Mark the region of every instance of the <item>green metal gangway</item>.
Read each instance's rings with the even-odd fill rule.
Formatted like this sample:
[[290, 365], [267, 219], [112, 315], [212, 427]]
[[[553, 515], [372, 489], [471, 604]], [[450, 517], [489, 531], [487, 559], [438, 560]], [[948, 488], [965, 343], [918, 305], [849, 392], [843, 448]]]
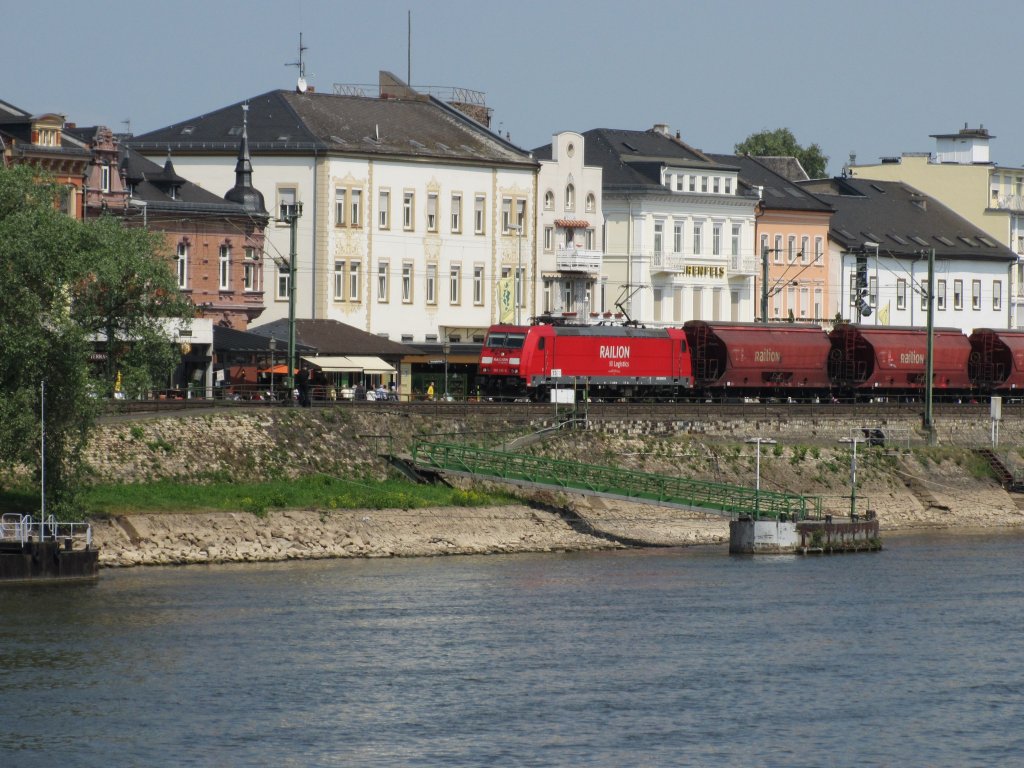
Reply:
[[752, 517], [797, 520], [821, 517], [822, 502], [820, 497], [783, 493], [596, 465], [490, 450], [466, 445], [419, 441], [413, 445], [412, 462], [418, 468], [533, 486], [689, 509], [728, 516], [748, 515]]

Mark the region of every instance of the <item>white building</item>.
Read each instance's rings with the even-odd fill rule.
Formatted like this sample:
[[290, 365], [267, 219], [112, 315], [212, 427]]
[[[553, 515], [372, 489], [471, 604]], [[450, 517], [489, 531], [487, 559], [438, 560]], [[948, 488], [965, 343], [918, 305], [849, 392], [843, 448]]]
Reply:
[[585, 138], [581, 134], [568, 131], [554, 134], [552, 144], [533, 151], [539, 161], [537, 215], [537, 245], [539, 282], [535, 287], [537, 309], [543, 315], [567, 317], [576, 322], [589, 322], [597, 319], [606, 307], [600, 300], [604, 287], [602, 237], [604, 221], [602, 210], [602, 170], [600, 165], [585, 165]]
[[976, 328], [1007, 328], [1008, 283], [1016, 255], [981, 229], [938, 202], [904, 183], [853, 178], [805, 181], [800, 185], [833, 207], [829, 237], [833, 305], [829, 310], [839, 319], [871, 325], [911, 326], [922, 327], [927, 323], [928, 261], [934, 251], [935, 288], [934, 327], [958, 328], [969, 334]]
[[599, 200], [605, 223], [602, 270], [607, 279], [601, 283], [591, 311], [618, 313], [645, 324], [677, 325], [691, 319], [750, 322], [754, 315], [753, 278], [758, 268], [755, 253], [755, 214], [759, 197], [739, 181], [738, 169], [712, 161], [707, 155], [685, 144], [663, 124], [646, 131], [596, 129], [585, 132], [585, 163], [602, 168], [602, 196]]
[[[446, 102], [414, 91], [384, 72], [378, 97], [275, 90], [249, 100], [249, 149], [260, 170], [256, 182], [274, 218], [266, 233], [266, 285], [252, 287], [266, 293], [262, 322], [288, 317], [290, 234], [288, 214], [303, 205], [296, 229], [296, 318], [333, 319], [400, 342], [480, 340], [489, 325], [499, 320], [498, 283], [521, 265], [527, 282], [533, 279], [535, 264], [533, 227], [537, 164], [530, 156]], [[179, 171], [209, 191], [232, 187], [242, 110], [234, 105], [136, 137], [129, 143], [138, 152], [163, 159], [170, 150]], [[529, 317], [535, 309], [528, 295], [521, 296], [521, 311]], [[518, 238], [520, 224], [523, 228], [522, 252]], [[477, 105], [476, 115], [486, 115], [486, 109]]]

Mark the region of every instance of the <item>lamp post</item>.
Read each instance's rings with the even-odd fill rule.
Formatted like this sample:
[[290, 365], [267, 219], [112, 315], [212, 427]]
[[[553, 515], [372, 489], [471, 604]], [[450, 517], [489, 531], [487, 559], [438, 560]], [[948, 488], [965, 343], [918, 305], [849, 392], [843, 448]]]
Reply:
[[269, 342], [269, 347], [271, 355], [270, 378], [270, 385], [271, 401], [276, 399], [274, 384], [274, 378], [275, 354], [277, 341], [275, 337], [270, 337]]
[[444, 399], [447, 403], [449, 399], [449, 387], [448, 364], [448, 356], [450, 352], [450, 342], [447, 338], [443, 343], [442, 347], [444, 356]]
[[841, 438], [838, 442], [845, 443], [851, 443], [852, 447], [850, 477], [851, 481], [850, 504], [850, 513], [851, 523], [856, 517], [856, 482], [857, 460], [857, 443], [867, 441], [856, 436], [852, 436], [847, 438]]
[[514, 293], [515, 307], [515, 324], [520, 326], [521, 316], [520, 309], [522, 301], [522, 246], [523, 224], [510, 225], [508, 229], [514, 229], [517, 234], [517, 266], [515, 278], [515, 289]]
[[759, 519], [760, 505], [760, 481], [761, 475], [760, 470], [761, 448], [761, 443], [770, 444], [775, 444], [777, 440], [770, 438], [755, 437], [746, 439], [745, 442], [749, 444], [757, 444], [756, 461], [755, 507], [755, 519]]
[[295, 322], [295, 303], [297, 266], [297, 222], [302, 214], [302, 203], [298, 202], [291, 206], [286, 206], [284, 219], [290, 226], [290, 248], [288, 272], [289, 276], [289, 291], [288, 295], [289, 313], [288, 326], [289, 330], [287, 370], [287, 381], [289, 392], [289, 400], [294, 404], [293, 394], [295, 386], [296, 355]]

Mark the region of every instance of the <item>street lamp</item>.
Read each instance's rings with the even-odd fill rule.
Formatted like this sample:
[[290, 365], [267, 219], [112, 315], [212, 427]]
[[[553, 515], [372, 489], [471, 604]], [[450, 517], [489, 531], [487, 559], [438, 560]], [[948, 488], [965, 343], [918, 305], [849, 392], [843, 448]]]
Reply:
[[510, 225], [510, 229], [514, 228], [517, 233], [518, 247], [517, 267], [515, 281], [515, 323], [518, 327], [521, 323], [520, 309], [522, 302], [522, 244], [523, 224]]
[[444, 399], [447, 403], [449, 397], [448, 356], [450, 352], [450, 342], [447, 338], [443, 343], [442, 347], [444, 356]]
[[271, 355], [270, 378], [270, 388], [271, 400], [276, 399], [274, 384], [274, 378], [275, 354], [277, 342], [276, 337], [270, 337], [269, 342], [269, 347]]
[[302, 214], [302, 203], [298, 202], [292, 205], [283, 206], [285, 215], [284, 219], [290, 227], [290, 253], [288, 270], [289, 278], [289, 291], [288, 295], [289, 315], [288, 322], [289, 326], [287, 373], [287, 380], [291, 405], [295, 404], [292, 394], [295, 388], [296, 353], [295, 306], [297, 267], [297, 223]]
[[850, 504], [850, 516], [851, 522], [855, 520], [856, 516], [856, 482], [857, 460], [857, 444], [860, 442], [866, 442], [866, 440], [856, 436], [852, 436], [847, 438], [840, 438], [839, 443], [852, 443], [852, 449], [850, 475], [851, 481]]
[[755, 437], [746, 439], [745, 442], [749, 444], [757, 444], [755, 499], [755, 519], [759, 518], [760, 506], [760, 479], [761, 475], [760, 471], [761, 443], [770, 444], [776, 444], [777, 440], [770, 438]]

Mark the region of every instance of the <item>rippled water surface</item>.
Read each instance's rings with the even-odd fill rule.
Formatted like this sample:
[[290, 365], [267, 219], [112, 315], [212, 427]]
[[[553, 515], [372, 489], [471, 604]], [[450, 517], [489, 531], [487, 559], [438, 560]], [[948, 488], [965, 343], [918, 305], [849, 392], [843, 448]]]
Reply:
[[0, 588], [0, 766], [259, 765], [288, 766], [717, 766], [963, 766], [1024, 765], [1024, 534], [889, 537], [883, 553], [813, 558], [730, 558], [721, 547], [597, 553], [298, 563], [105, 571], [96, 585]]

